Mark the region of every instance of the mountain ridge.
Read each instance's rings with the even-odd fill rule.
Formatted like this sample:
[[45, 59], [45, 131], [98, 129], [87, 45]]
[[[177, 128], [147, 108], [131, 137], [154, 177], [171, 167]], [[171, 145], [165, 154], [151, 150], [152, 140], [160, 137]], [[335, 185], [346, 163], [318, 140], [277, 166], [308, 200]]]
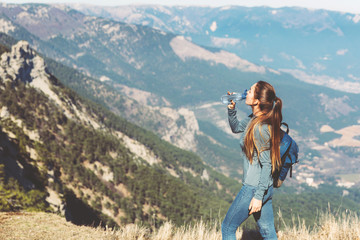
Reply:
[[[68, 5], [88, 15], [110, 18], [115, 20], [133, 24], [138, 24], [185, 36], [200, 45], [221, 48], [234, 53], [259, 65], [265, 65], [277, 70], [288, 72], [300, 80], [350, 92], [355, 90], [351, 87], [342, 86], [342, 82], [351, 82], [359, 89], [357, 82], [359, 71], [359, 66], [352, 64], [360, 53], [351, 40], [360, 36], [356, 34], [356, 26], [359, 22], [359, 14], [322, 10], [314, 10], [297, 7], [272, 8], [268, 7], [250, 7], [232, 6], [216, 7], [142, 6], [122, 6], [114, 7], [74, 5]], [[326, 85], [329, 80], [333, 81], [333, 85]], [[342, 72], [349, 72], [345, 77]], [[352, 66], [351, 71], [347, 66]]]

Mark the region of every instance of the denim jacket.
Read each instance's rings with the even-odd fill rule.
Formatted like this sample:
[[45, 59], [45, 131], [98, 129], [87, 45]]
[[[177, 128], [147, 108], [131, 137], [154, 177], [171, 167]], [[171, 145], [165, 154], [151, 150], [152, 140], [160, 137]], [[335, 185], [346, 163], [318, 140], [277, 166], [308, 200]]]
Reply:
[[[242, 154], [243, 166], [243, 184], [248, 185], [255, 186], [256, 188], [254, 198], [261, 200], [263, 199], [265, 191], [271, 186], [273, 185], [273, 179], [271, 169], [270, 141], [270, 132], [268, 124], [263, 124], [255, 126], [254, 131], [254, 137], [256, 146], [260, 149], [268, 149], [261, 152], [259, 158], [255, 147], [254, 152], [253, 161], [251, 165], [249, 160], [244, 153]], [[236, 116], [236, 110], [228, 109], [228, 117], [229, 123], [233, 133], [240, 133], [240, 144], [241, 150], [244, 146], [244, 140], [246, 132], [250, 122], [254, 117], [251, 115], [239, 121]]]

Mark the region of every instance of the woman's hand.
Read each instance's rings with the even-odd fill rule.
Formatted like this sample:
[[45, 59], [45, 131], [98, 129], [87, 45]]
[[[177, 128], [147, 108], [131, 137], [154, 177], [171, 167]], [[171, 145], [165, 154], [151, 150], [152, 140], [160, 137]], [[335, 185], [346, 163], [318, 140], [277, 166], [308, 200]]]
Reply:
[[[227, 108], [232, 110], [235, 109], [235, 104], [236, 104], [232, 99], [231, 102], [227, 107], [229, 107]], [[228, 90], [227, 94], [230, 95], [234, 94], [232, 92], [231, 94]]]
[[249, 215], [251, 215], [252, 213], [259, 212], [261, 210], [262, 206], [262, 201], [254, 198], [252, 198], [252, 199], [249, 206], [249, 212], [250, 210]]

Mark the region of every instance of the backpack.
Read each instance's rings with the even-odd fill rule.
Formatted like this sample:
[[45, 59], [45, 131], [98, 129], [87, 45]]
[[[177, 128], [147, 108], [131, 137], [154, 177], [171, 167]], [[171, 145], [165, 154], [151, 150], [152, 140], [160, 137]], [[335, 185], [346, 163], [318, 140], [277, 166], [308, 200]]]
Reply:
[[280, 169], [275, 171], [273, 175], [274, 182], [273, 186], [276, 188], [280, 187], [285, 179], [289, 170], [290, 170], [290, 177], [292, 177], [292, 165], [299, 162], [298, 157], [299, 148], [298, 148], [297, 144], [289, 135], [289, 128], [287, 124], [283, 122], [281, 125], [285, 125], [287, 127], [286, 132], [282, 130], [281, 131], [281, 135], [280, 152], [282, 164]]

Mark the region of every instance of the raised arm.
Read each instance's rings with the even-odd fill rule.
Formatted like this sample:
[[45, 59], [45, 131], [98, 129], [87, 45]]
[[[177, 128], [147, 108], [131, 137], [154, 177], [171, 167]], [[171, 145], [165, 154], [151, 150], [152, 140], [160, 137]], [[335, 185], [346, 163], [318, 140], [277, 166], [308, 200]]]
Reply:
[[245, 118], [240, 121], [238, 120], [236, 115], [237, 111], [234, 109], [229, 109], [228, 107], [228, 118], [231, 129], [233, 133], [237, 133], [244, 132], [249, 121], [250, 121], [251, 117], [249, 116]]

